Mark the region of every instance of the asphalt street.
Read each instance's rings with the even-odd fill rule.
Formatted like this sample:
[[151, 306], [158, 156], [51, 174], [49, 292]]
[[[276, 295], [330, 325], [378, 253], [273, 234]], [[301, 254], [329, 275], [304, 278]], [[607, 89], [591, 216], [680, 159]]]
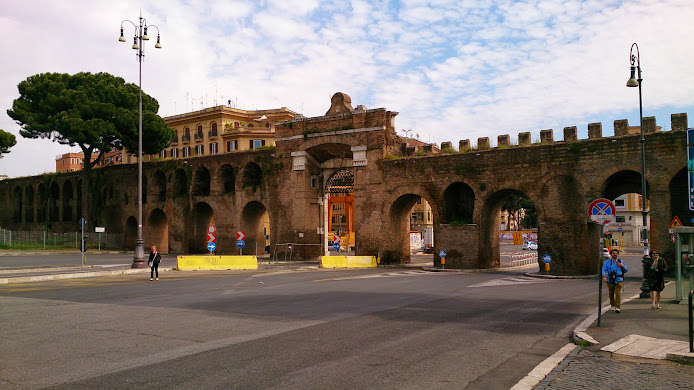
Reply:
[[[55, 388], [74, 389], [172, 388], [325, 389], [473, 389], [510, 388], [547, 357], [569, 342], [570, 332], [598, 302], [595, 280], [558, 280], [531, 278], [519, 272], [463, 273], [432, 273], [410, 268], [388, 268], [353, 270], [324, 270], [308, 266], [295, 268], [252, 271], [192, 272], [167, 272], [155, 283], [140, 275], [132, 275], [0, 286], [0, 331], [3, 336], [0, 351], [4, 363], [0, 368], [0, 387], [11, 389]], [[639, 285], [627, 283], [627, 289], [637, 290]]]

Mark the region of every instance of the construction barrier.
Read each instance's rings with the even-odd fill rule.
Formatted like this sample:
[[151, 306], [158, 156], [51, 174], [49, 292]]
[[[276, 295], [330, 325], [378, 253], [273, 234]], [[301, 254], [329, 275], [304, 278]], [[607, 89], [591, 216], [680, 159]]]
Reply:
[[536, 264], [538, 260], [538, 256], [537, 253], [527, 253], [529, 254], [513, 255], [511, 257], [509, 267], [524, 266], [530, 264]]
[[377, 264], [376, 257], [372, 256], [321, 256], [321, 268], [376, 268]]
[[190, 255], [188, 256], [177, 256], [177, 270], [227, 270], [250, 269], [257, 269], [258, 267], [257, 256], [222, 256]]

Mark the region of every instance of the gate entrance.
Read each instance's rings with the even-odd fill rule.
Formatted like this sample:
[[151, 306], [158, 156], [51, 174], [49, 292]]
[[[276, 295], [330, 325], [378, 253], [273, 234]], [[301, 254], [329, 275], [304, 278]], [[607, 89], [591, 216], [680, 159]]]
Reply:
[[344, 169], [337, 171], [331, 175], [326, 184], [326, 196], [328, 200], [328, 243], [330, 252], [337, 254], [338, 250], [333, 247], [334, 243], [332, 241], [334, 236], [340, 236], [340, 252], [349, 252], [349, 254], [353, 254], [355, 242], [354, 217], [354, 175], [352, 171]]

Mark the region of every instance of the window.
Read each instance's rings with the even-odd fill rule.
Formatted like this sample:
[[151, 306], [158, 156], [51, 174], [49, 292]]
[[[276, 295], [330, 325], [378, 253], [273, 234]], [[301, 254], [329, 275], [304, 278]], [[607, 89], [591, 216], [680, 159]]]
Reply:
[[261, 147], [265, 145], [265, 140], [250, 140], [249, 145], [250, 149], [256, 149]]
[[624, 199], [615, 199], [614, 205], [616, 206], [614, 207], [624, 207], [625, 205]]
[[178, 157], [178, 149], [175, 148], [171, 150], [171, 157], [176, 158]]
[[190, 147], [188, 146], [183, 148], [183, 157], [186, 158], [190, 156]]
[[234, 128], [239, 128], [240, 125], [239, 122], [234, 122]]
[[160, 153], [160, 157], [162, 158], [166, 158], [166, 150], [162, 150]]
[[247, 127], [251, 128], [255, 126], [251, 123], [249, 123]]
[[217, 136], [217, 124], [216, 122], [212, 122], [211, 125], [211, 129], [210, 136]]
[[625, 216], [621, 215], [616, 215], [616, 222], [619, 223], [624, 223], [625, 221]]
[[197, 128], [196, 134], [194, 136], [195, 139], [199, 139], [202, 140], [203, 138], [203, 129], [202, 125], [198, 125]]
[[265, 125], [266, 128], [270, 128], [270, 124], [268, 121]]
[[237, 144], [237, 140], [229, 140], [231, 141], [227, 141], [226, 146], [227, 144], [227, 152], [231, 152], [232, 151], [237, 150], [238, 146]]
[[182, 142], [190, 141], [190, 130], [187, 126], [185, 129], [184, 127], [184, 134], [182, 137]]
[[216, 154], [217, 154], [217, 143], [211, 143], [209, 146], [209, 154], [213, 155]]
[[196, 145], [196, 155], [203, 155], [204, 153], [204, 146], [202, 145]]

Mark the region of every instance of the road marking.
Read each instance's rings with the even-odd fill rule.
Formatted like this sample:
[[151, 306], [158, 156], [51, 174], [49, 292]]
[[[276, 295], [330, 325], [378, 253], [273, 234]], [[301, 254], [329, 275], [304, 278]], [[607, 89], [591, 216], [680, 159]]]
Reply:
[[468, 286], [469, 287], [491, 287], [500, 286], [515, 285], [524, 284], [547, 283], [553, 280], [548, 279], [534, 278], [522, 276], [516, 277], [509, 277], [498, 279], [496, 279]]
[[332, 281], [349, 280], [364, 279], [383, 278], [402, 277], [406, 277], [428, 275], [439, 275], [442, 273], [428, 272], [417, 270], [411, 270], [407, 271], [402, 271], [377, 274], [350, 276], [331, 278], [314, 280], [314, 282]]
[[543, 361], [524, 378], [511, 388], [510, 390], [530, 390], [543, 380], [552, 370], [562, 362], [564, 358], [576, 348], [578, 348], [574, 343], [568, 343], [555, 353]]

